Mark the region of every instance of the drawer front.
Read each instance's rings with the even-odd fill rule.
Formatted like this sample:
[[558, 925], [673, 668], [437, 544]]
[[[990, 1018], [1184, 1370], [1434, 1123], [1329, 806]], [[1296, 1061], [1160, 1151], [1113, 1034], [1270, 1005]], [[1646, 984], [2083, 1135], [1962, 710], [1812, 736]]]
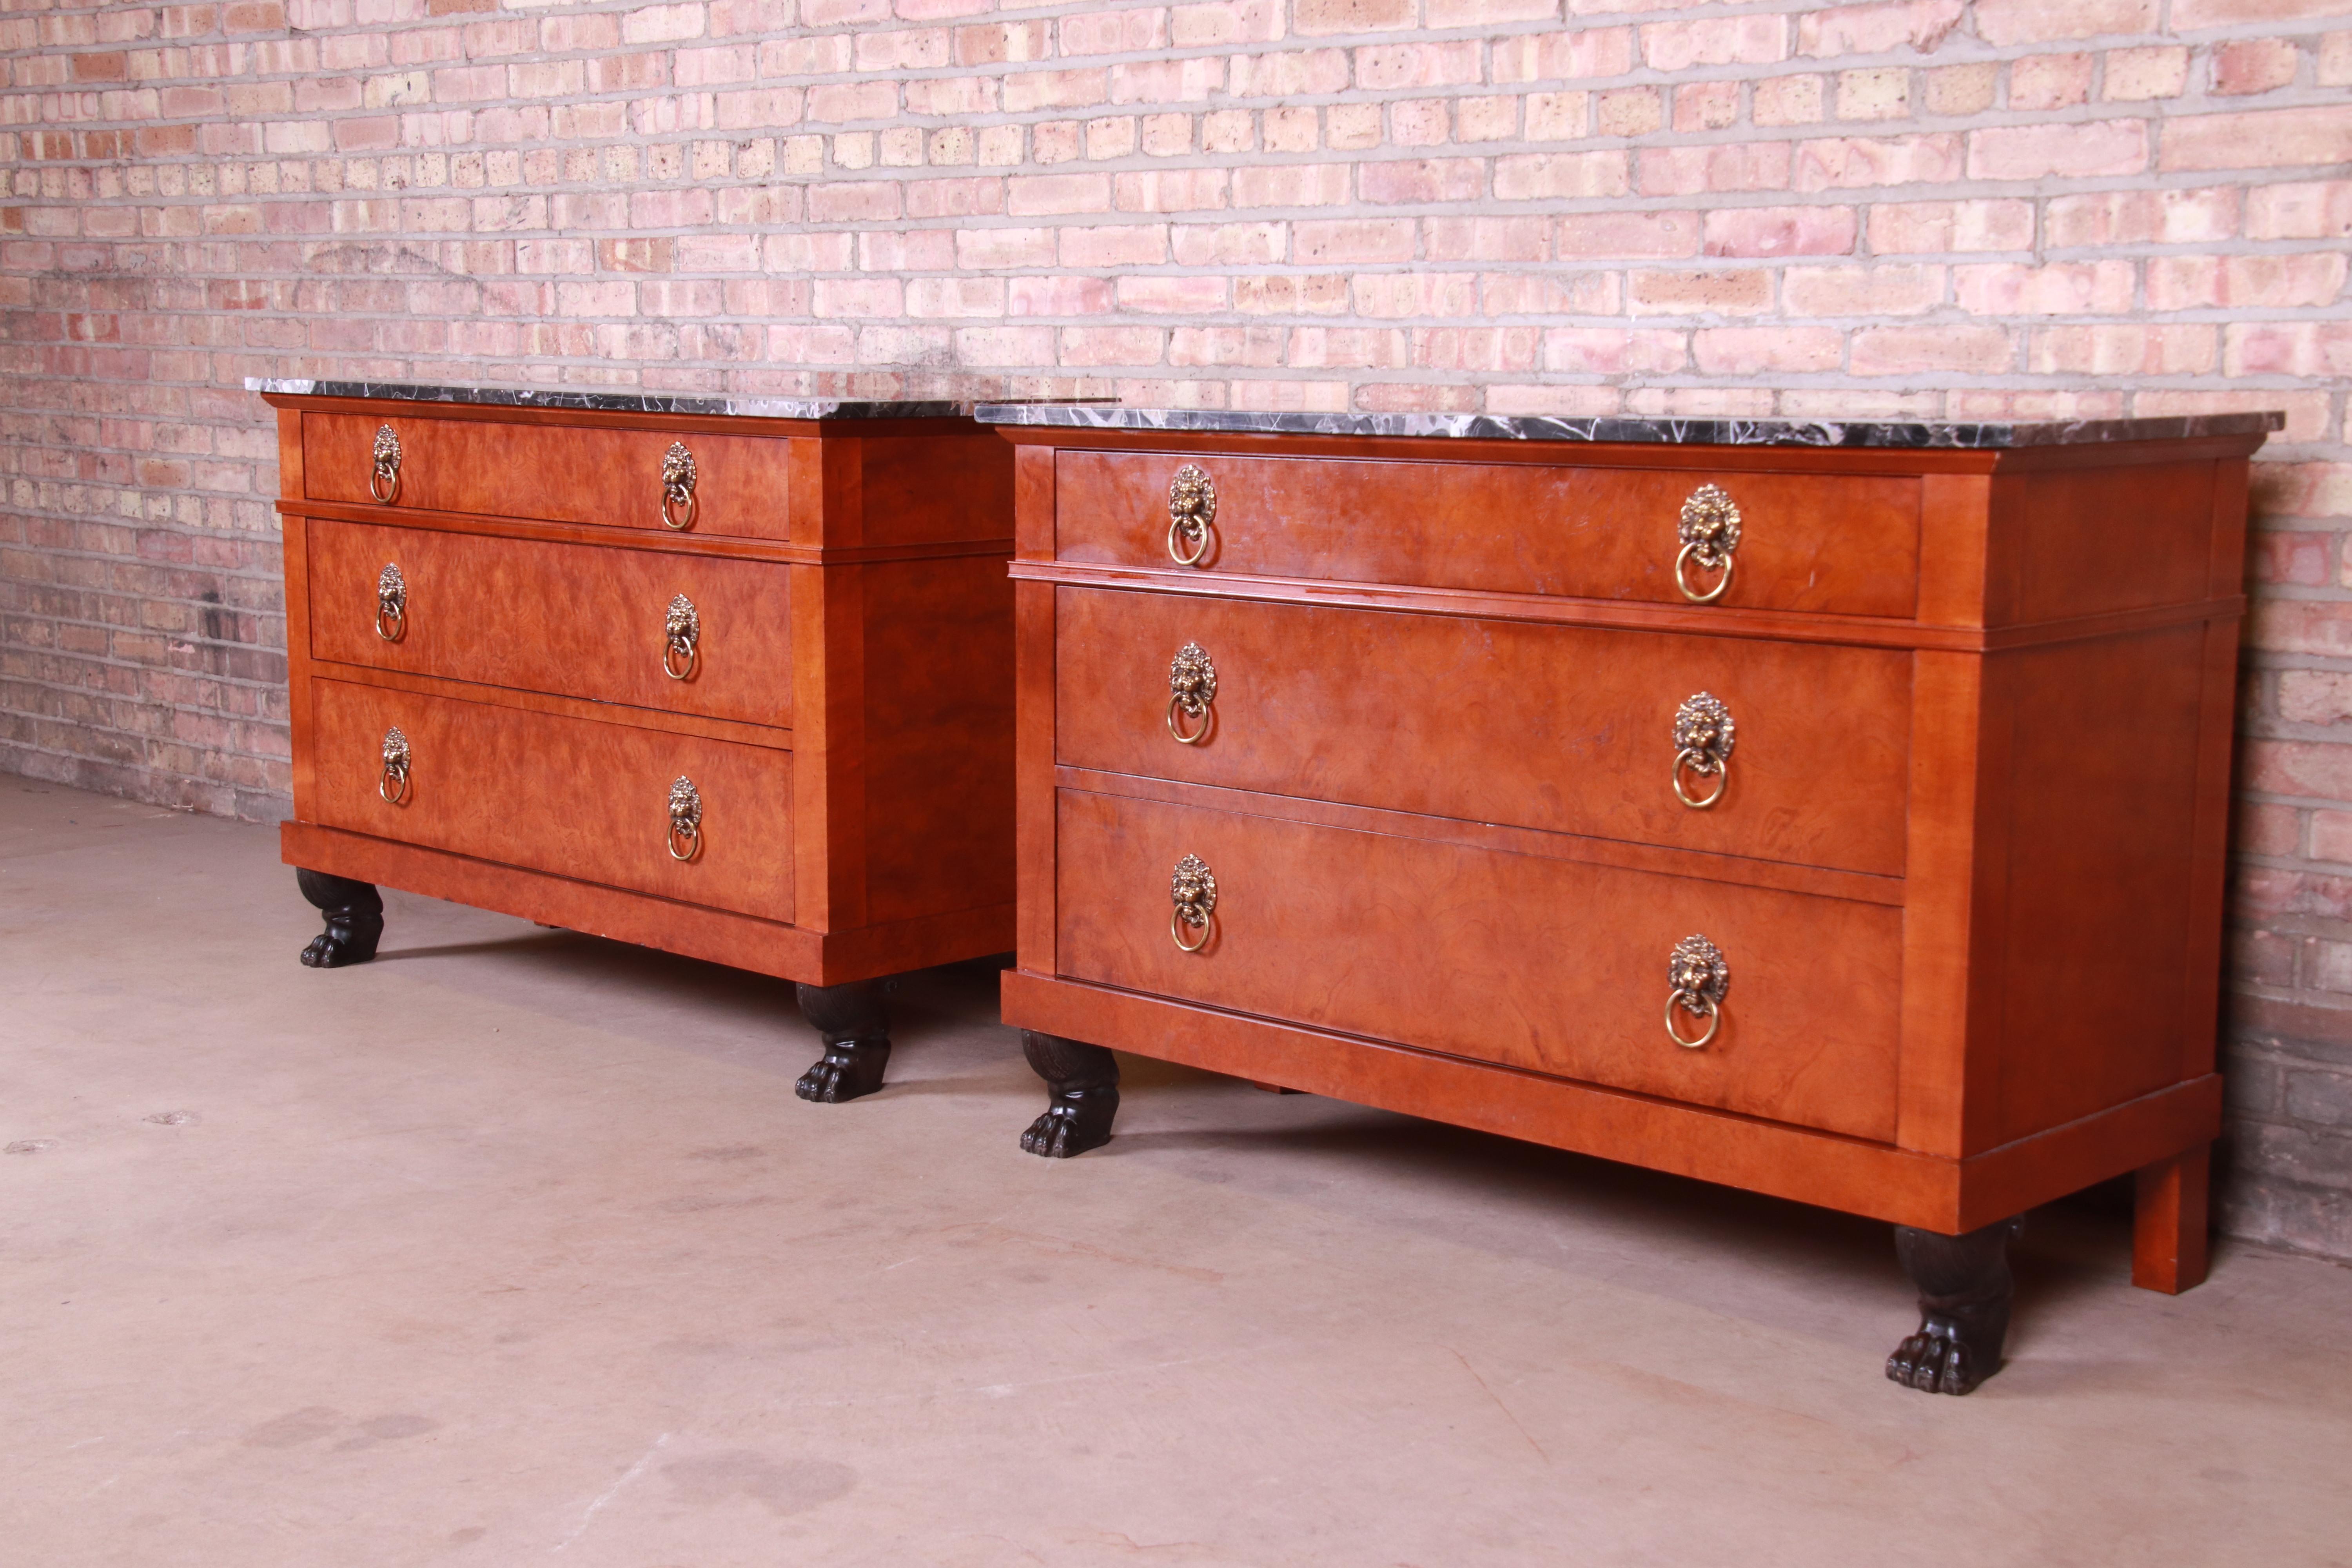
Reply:
[[[307, 524], [310, 650], [318, 658], [769, 725], [791, 723], [792, 666], [786, 565], [632, 549], [604, 549], [422, 530], [314, 521]], [[398, 615], [379, 616], [386, 569], [397, 570]], [[690, 638], [691, 655], [674, 650], [669, 635], [672, 602], [682, 595], [688, 604], [679, 614], [681, 646]]]
[[[1062, 587], [1056, 590], [1056, 760], [1071, 766], [1885, 875], [1904, 871], [1911, 657], [1891, 651]], [[1732, 746], [1718, 773], [1678, 767], [1677, 712], [1704, 692], [1729, 711]], [[1205, 714], [1170, 713], [1171, 660], [1187, 646], [1203, 652], [1216, 681]]]
[[[789, 452], [788, 439], [419, 416], [404, 411], [373, 415], [304, 413], [302, 422], [305, 494], [311, 500], [377, 505], [371, 488], [378, 431], [389, 427], [399, 445], [398, 487], [389, 506], [668, 531], [663, 519], [665, 460], [673, 443], [686, 446], [694, 464], [693, 513], [683, 533], [786, 539]], [[685, 519], [684, 508], [672, 508], [671, 518]]]
[[[1055, 558], [1067, 562], [1170, 567], [1170, 486], [1179, 468], [1196, 467], [1207, 474], [1216, 495], [1202, 571], [1678, 604], [1691, 602], [1675, 583], [1685, 501], [1704, 485], [1718, 486], [1738, 505], [1740, 529], [1729, 580], [1717, 605], [1906, 618], [1915, 613], [1921, 487], [1917, 478], [1558, 467], [1452, 462], [1063, 451], [1057, 455]], [[1686, 580], [1700, 593], [1713, 589], [1717, 577], [1693, 563]]]
[[[323, 825], [782, 921], [793, 917], [791, 755], [785, 752], [320, 679], [312, 682], [314, 789], [308, 815]], [[699, 843], [688, 861], [674, 858], [667, 840], [673, 780], [689, 779], [700, 801]], [[396, 726], [404, 737], [409, 759], [407, 784], [397, 805], [383, 799], [384, 736]]]
[[[1902, 911], [1897, 909], [1064, 790], [1056, 802], [1056, 937], [1059, 971], [1066, 976], [1864, 1138], [1892, 1141], [1895, 1117]], [[1729, 969], [1716, 1034], [1698, 1050], [1680, 1047], [1666, 1037], [1670, 954], [1694, 933], [1719, 947]], [[1201, 952], [1181, 952], [1173, 937], [1202, 940], [1189, 924], [1171, 930], [1171, 872], [1186, 855], [1207, 863], [1217, 894]], [[1679, 1012], [1677, 1027], [1696, 1038], [1705, 1020]]]

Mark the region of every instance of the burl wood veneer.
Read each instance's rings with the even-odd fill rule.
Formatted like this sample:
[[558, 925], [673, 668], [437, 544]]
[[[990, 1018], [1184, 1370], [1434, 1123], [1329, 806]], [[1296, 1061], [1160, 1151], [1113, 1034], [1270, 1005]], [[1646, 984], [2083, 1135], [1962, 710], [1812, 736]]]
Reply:
[[380, 883], [792, 979], [826, 1053], [797, 1086], [812, 1100], [845, 1100], [880, 1087], [890, 1045], [877, 976], [1008, 950], [1013, 931], [1011, 449], [949, 405], [719, 405], [577, 396], [562, 408], [460, 390], [265, 384], [279, 416], [295, 802], [282, 850], [328, 924], [302, 960], [327, 968], [371, 958], [383, 927]]
[[1444, 438], [1356, 433], [1347, 419], [986, 409], [1016, 445], [1021, 939], [1003, 1001], [1053, 1096], [1024, 1147], [1067, 1156], [1107, 1140], [1118, 1098], [1111, 1047], [1893, 1221], [1924, 1312], [1887, 1370], [1908, 1386], [1964, 1393], [1998, 1366], [2011, 1294], [2005, 1251], [2021, 1211], [2117, 1174], [2141, 1173], [2135, 1281], [2178, 1291], [2203, 1277], [2205, 1154], [2221, 1110], [2214, 1055], [2225, 828], [2248, 464], [2270, 416], [2074, 427], [1895, 426], [1843, 431], [1484, 421]]

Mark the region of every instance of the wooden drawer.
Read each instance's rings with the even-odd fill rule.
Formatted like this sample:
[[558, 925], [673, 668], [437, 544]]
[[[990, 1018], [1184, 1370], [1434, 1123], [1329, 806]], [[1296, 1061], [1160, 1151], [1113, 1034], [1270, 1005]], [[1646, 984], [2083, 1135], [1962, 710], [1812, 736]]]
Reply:
[[[1056, 760], [1071, 766], [1886, 875], [1903, 873], [1910, 725], [1910, 656], [1904, 652], [1063, 587], [1055, 589]], [[1675, 793], [1676, 709], [1701, 691], [1723, 700], [1735, 723], [1728, 771], [1715, 781], [1685, 773], [1685, 791], [1702, 799], [1720, 782], [1722, 797], [1706, 810], [1685, 806]], [[1171, 659], [1188, 644], [1208, 654], [1217, 682], [1204, 742], [1181, 745], [1167, 725]]]
[[[303, 815], [323, 825], [782, 921], [793, 919], [791, 752], [326, 679], [312, 680], [314, 782]], [[673, 858], [666, 842], [672, 781], [690, 778], [701, 799], [701, 845], [689, 863]], [[411, 760], [404, 805], [389, 805], [379, 795], [384, 736], [395, 725], [404, 733]]]
[[399, 482], [393, 507], [666, 531], [661, 516], [665, 455], [674, 442], [687, 446], [696, 468], [691, 533], [786, 539], [790, 442], [786, 438], [495, 421], [471, 410], [467, 417], [304, 412], [302, 417], [304, 495], [317, 500], [376, 505], [369, 490], [377, 430], [388, 425], [400, 442]]
[[[792, 669], [787, 565], [635, 549], [604, 549], [425, 530], [314, 521], [306, 523], [311, 655], [323, 659], [777, 726], [791, 723]], [[668, 606], [681, 594], [690, 602], [699, 641], [686, 679], [672, 679], [664, 671]], [[405, 605], [392, 640], [378, 634], [378, 586], [386, 566], [398, 567]]]
[[[1057, 795], [1055, 928], [1059, 973], [1071, 977], [1883, 1142], [1895, 1135], [1902, 912], [1899, 909], [1064, 790]], [[1723, 950], [1731, 973], [1717, 1035], [1703, 1049], [1679, 1048], [1665, 1035], [1669, 957], [1677, 942], [1701, 932]], [[1170, 933], [1171, 870], [1186, 854], [1206, 861], [1218, 884], [1208, 942], [1199, 953], [1180, 952]]]
[[[1732, 579], [1717, 605], [1907, 618], [1916, 610], [1921, 482], [1916, 477], [1557, 467], [1542, 465], [1063, 450], [1057, 454], [1055, 557], [1062, 562], [1171, 567], [1169, 489], [1176, 470], [1189, 463], [1210, 475], [1217, 502], [1203, 571], [1686, 605], [1674, 580], [1685, 499], [1707, 483], [1727, 491], [1742, 514]], [[1693, 574], [1702, 590], [1715, 580]]]

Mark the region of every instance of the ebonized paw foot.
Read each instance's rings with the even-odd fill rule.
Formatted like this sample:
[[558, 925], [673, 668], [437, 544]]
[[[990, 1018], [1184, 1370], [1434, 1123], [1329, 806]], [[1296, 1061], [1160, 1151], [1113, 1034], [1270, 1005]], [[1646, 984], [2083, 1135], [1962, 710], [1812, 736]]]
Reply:
[[304, 898], [325, 915], [325, 929], [304, 948], [299, 956], [304, 966], [318, 968], [341, 967], [368, 962], [375, 955], [383, 927], [382, 899], [374, 885], [297, 868], [297, 884]]
[[838, 1103], [870, 1094], [881, 1089], [891, 1048], [887, 1011], [878, 982], [863, 982], [828, 987], [800, 984], [796, 991], [803, 1016], [824, 1038], [825, 1055], [796, 1081], [795, 1091], [801, 1099], [819, 1103]]
[[1020, 1140], [1023, 1151], [1048, 1158], [1068, 1158], [1108, 1142], [1118, 1102], [1116, 1057], [1108, 1049], [1035, 1031], [1023, 1031], [1024, 1055], [1034, 1071], [1046, 1080], [1050, 1094], [1049, 1109], [1028, 1127]]
[[1888, 1359], [1885, 1375], [1898, 1384], [1922, 1392], [1966, 1394], [2000, 1369], [2015, 1286], [2006, 1254], [2010, 1243], [2022, 1229], [2022, 1218], [2012, 1218], [1956, 1237], [1904, 1226], [1895, 1227], [1898, 1256], [1918, 1290], [1923, 1321], [1918, 1331], [1906, 1338]]

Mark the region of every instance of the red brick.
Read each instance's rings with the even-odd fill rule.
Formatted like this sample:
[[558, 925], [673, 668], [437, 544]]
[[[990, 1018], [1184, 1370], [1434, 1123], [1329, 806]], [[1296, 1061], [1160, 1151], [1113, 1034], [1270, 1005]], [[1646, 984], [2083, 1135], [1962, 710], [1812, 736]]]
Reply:
[[2164, 122], [2158, 153], [2158, 166], [2167, 171], [2291, 166], [2352, 163], [2352, 105], [2324, 105], [2306, 108], [2173, 118]]

